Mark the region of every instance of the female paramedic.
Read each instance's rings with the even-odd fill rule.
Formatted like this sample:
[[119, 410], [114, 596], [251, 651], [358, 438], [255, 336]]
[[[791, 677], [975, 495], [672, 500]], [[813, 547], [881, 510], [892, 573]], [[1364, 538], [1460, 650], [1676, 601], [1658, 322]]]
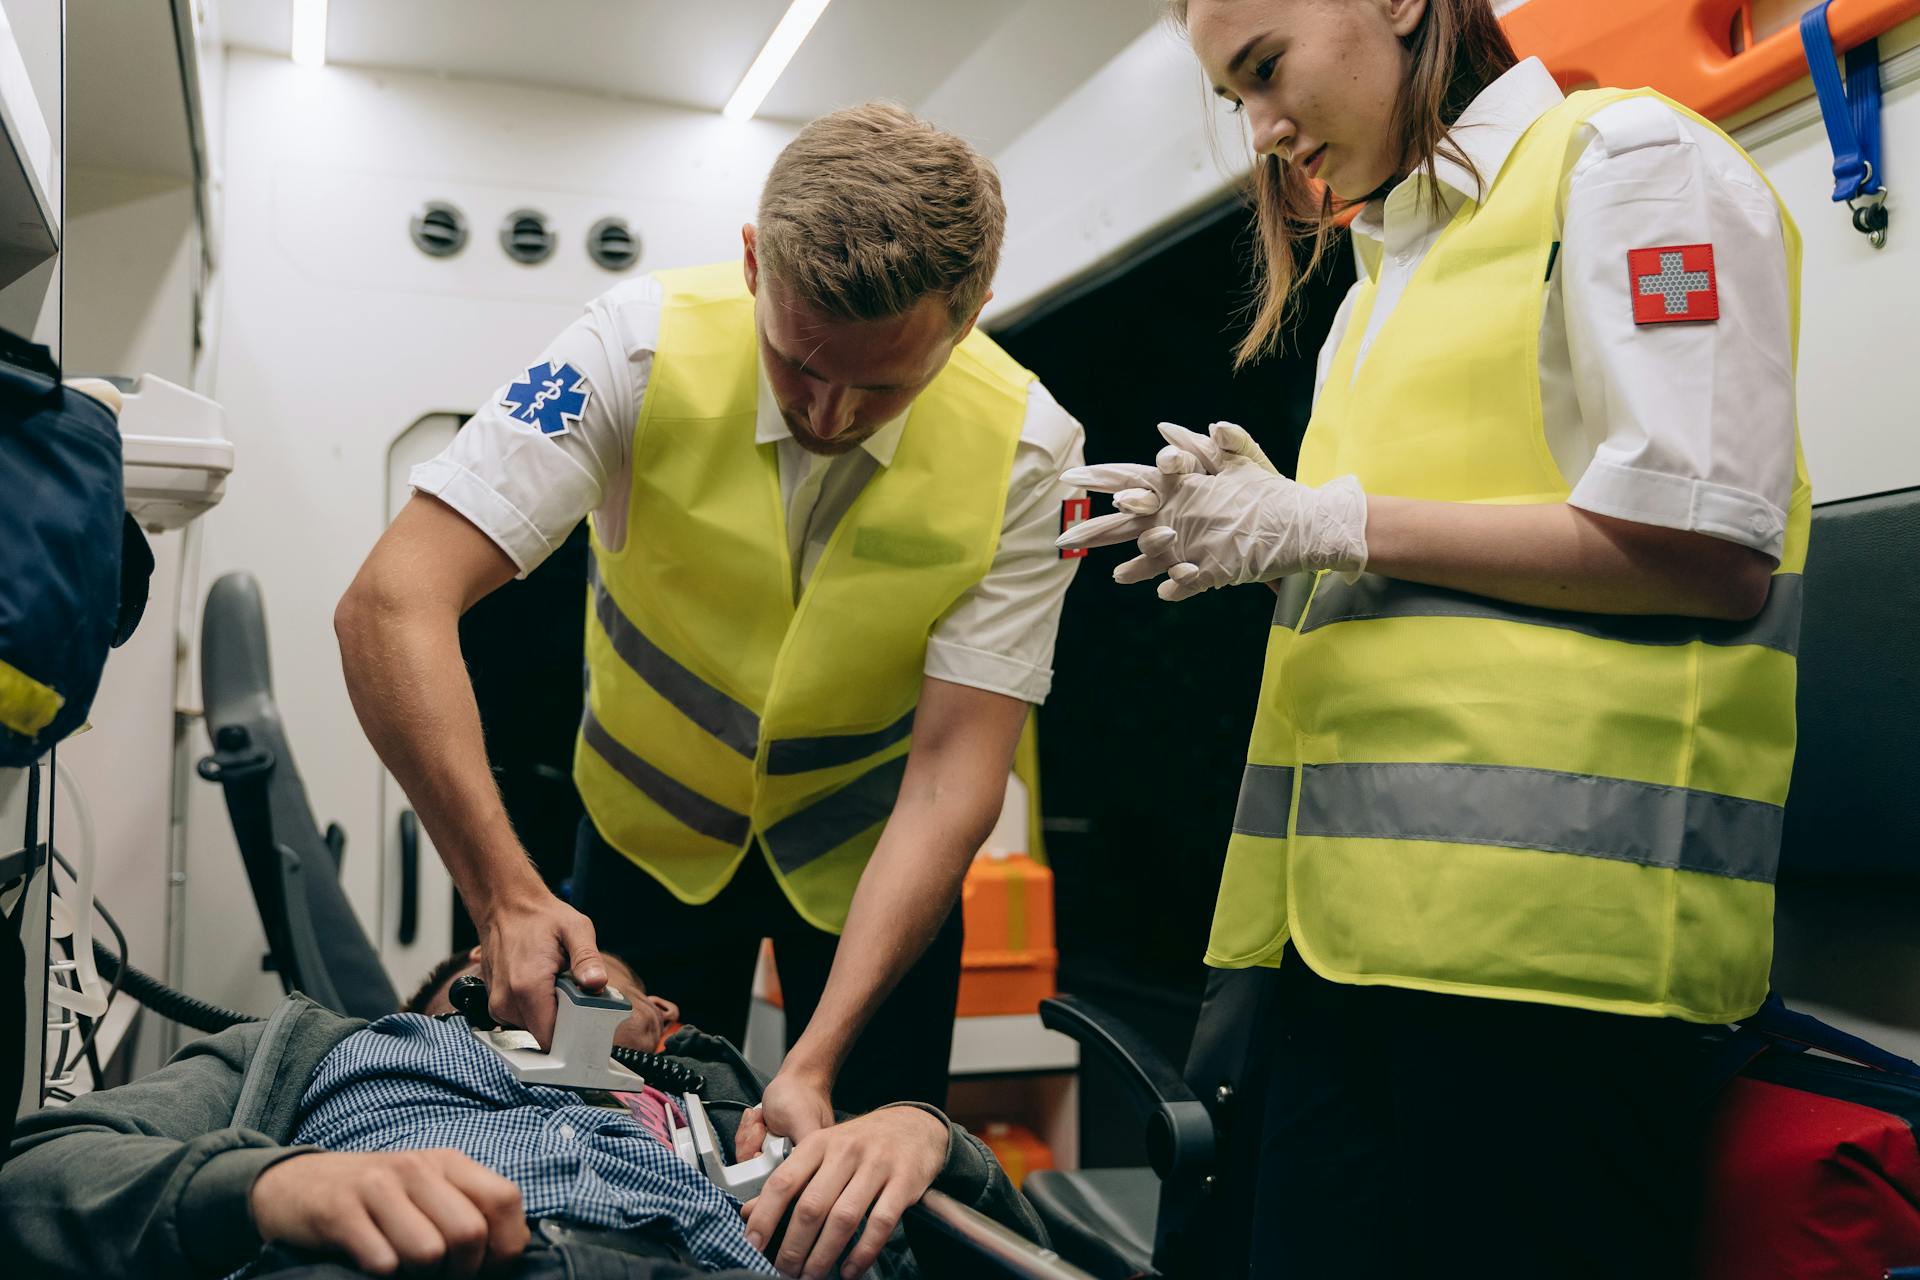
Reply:
[[1363, 200], [1351, 237], [1362, 269], [1320, 354], [1318, 395], [1293, 479], [1277, 473], [1243, 429], [1220, 423], [1205, 437], [1170, 426], [1156, 465], [1086, 466], [1065, 479], [1114, 494], [1116, 511], [1070, 529], [1062, 545], [1141, 544], [1116, 581], [1157, 578], [1168, 601], [1231, 584], [1270, 582], [1280, 598], [1206, 962], [1264, 986], [1246, 1026], [1263, 1112], [1251, 1245], [1255, 1275], [1646, 1276], [1687, 1273], [1708, 1074], [1696, 1066], [1699, 1027], [1750, 1015], [1768, 990], [1774, 874], [1794, 742], [1795, 645], [1810, 502], [1794, 426], [1799, 244], [1794, 226], [1755, 164], [1716, 127], [1646, 89], [1562, 93], [1538, 60], [1517, 61], [1486, 0], [1187, 0], [1174, 6], [1209, 81], [1251, 129], [1265, 290], [1239, 359], [1273, 348], [1297, 285], [1329, 246], [1334, 215]]

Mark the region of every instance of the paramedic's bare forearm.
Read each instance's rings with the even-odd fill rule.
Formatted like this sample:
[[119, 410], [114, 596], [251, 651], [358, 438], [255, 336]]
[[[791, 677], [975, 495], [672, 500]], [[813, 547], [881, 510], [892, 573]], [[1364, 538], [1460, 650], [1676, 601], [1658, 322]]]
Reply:
[[1702, 533], [1658, 527], [1595, 514], [1564, 503], [1515, 505], [1473, 504], [1369, 496], [1367, 521], [1368, 571], [1390, 577], [1471, 592], [1523, 605], [1612, 614], [1669, 614], [1726, 619], [1751, 619], [1764, 605], [1775, 561], [1760, 551]]
[[[515, 565], [461, 516], [432, 499], [415, 497], [378, 544], [338, 607], [335, 620], [349, 693], [361, 723], [381, 759], [398, 780], [434, 842], [468, 908], [478, 917], [517, 899], [546, 895], [546, 890], [513, 831], [492, 778], [473, 689], [459, 647], [458, 621], [469, 606], [514, 576]], [[447, 543], [449, 533], [469, 533], [482, 544]]]
[[1012, 754], [1030, 707], [1017, 699], [928, 678], [916, 719], [914, 742], [897, 803], [855, 894], [823, 995], [808, 1027], [788, 1055], [783, 1071], [826, 1088], [837, 1074], [852, 1043], [903, 972], [917, 960], [954, 905], [971, 860], [991, 832], [1001, 810]]

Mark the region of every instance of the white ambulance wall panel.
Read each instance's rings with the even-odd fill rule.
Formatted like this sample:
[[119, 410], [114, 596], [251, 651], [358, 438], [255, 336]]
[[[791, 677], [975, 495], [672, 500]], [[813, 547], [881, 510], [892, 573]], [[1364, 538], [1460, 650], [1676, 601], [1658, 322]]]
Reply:
[[[1798, 389], [1802, 438], [1816, 503], [1920, 485], [1920, 360], [1915, 359], [1916, 291], [1920, 291], [1920, 206], [1901, 198], [1909, 183], [1920, 179], [1920, 78], [1891, 86], [1884, 96], [1882, 122], [1892, 221], [1887, 246], [1877, 251], [1852, 227], [1846, 206], [1833, 204], [1832, 152], [1820, 117], [1751, 148], [1789, 208], [1804, 238], [1802, 315]], [[1763, 122], [1737, 135], [1750, 142], [1776, 133]], [[1896, 65], [1909, 64], [1919, 55], [1908, 53]]]
[[1241, 119], [1225, 110], [1210, 92], [1183, 36], [1164, 23], [1150, 28], [996, 156], [1008, 210], [1008, 231], [1002, 264], [985, 319], [1003, 323], [1052, 291], [1124, 255], [1156, 231], [1179, 222], [1226, 193], [1246, 174], [1251, 156]]
[[[379, 850], [396, 842], [382, 820], [382, 772], [347, 699], [330, 615], [386, 521], [389, 445], [424, 413], [469, 411], [527, 364], [593, 297], [632, 273], [735, 256], [766, 170], [792, 128], [548, 90], [335, 67], [300, 69], [286, 60], [231, 51], [225, 87], [223, 298], [216, 387], [238, 455], [225, 502], [206, 519], [202, 583], [239, 568], [259, 576], [267, 604], [276, 694], [318, 822], [339, 821], [349, 836], [343, 883], [370, 933], [391, 891]], [[259, 1009], [277, 993], [276, 979], [257, 970], [263, 941], [217, 787], [189, 781], [185, 986], [202, 997]], [[407, 222], [427, 199], [451, 200], [467, 215], [471, 241], [455, 258], [431, 260], [410, 245]], [[525, 205], [545, 211], [561, 238], [554, 256], [534, 267], [507, 260], [496, 239], [504, 215]], [[616, 277], [589, 262], [582, 241], [592, 222], [608, 214], [627, 216], [644, 249], [636, 271]], [[418, 974], [391, 975], [405, 989]]]
[[69, 176], [68, 212], [62, 256], [66, 278], [65, 367], [70, 374], [154, 374], [179, 385], [191, 387], [195, 371], [194, 290], [200, 243], [191, 187], [174, 178], [127, 172], [76, 168]]

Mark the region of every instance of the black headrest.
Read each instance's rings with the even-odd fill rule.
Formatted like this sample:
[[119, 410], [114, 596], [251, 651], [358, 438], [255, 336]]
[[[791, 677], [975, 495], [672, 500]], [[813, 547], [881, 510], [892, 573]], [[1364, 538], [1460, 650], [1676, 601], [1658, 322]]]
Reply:
[[277, 726], [280, 718], [273, 700], [264, 606], [258, 582], [250, 573], [234, 572], [221, 577], [211, 588], [203, 611], [202, 667], [202, 695], [211, 734], [224, 725], [270, 719]]

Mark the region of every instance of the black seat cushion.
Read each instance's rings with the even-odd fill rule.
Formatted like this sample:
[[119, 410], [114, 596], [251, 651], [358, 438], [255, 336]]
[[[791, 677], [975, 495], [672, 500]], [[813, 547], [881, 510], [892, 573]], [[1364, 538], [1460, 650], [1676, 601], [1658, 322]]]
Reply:
[[1073, 1171], [1046, 1170], [1029, 1174], [1021, 1189], [1046, 1225], [1054, 1247], [1061, 1256], [1103, 1280], [1127, 1280], [1131, 1277], [1152, 1274], [1152, 1252], [1161, 1189], [1158, 1177], [1149, 1168], [1104, 1168]]

